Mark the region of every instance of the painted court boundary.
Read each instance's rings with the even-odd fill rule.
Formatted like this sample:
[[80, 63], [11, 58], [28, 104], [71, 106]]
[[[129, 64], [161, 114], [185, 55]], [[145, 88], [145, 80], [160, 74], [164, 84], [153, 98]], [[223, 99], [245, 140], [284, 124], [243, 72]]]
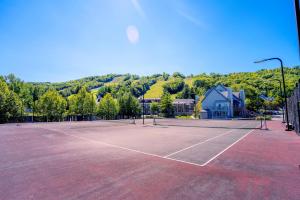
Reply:
[[195, 144], [183, 149], [167, 155], [168, 156], [162, 156], [145, 152], [116, 145], [104, 142], [94, 140], [90, 139], [80, 136], [78, 136], [66, 133], [61, 131], [44, 128], [41, 129], [45, 129], [61, 133], [62, 134], [75, 138], [93, 143], [100, 144], [107, 146], [116, 148], [124, 150], [142, 154], [145, 155], [159, 158], [169, 160], [176, 161], [178, 162], [196, 166], [201, 167], [203, 167], [207, 165], [226, 151], [253, 132], [255, 129], [252, 130], [248, 132], [240, 138], [230, 145], [203, 164], [199, 164], [182, 160], [167, 157], [183, 151], [204, 143], [214, 139], [228, 134], [232, 132], [233, 130], [224, 133], [214, 137], [201, 142]]
[[229, 130], [231, 131], [228, 131], [219, 135], [216, 136], [203, 141], [192, 145], [188, 147], [182, 149], [172, 153], [165, 156], [163, 157], [166, 158], [171, 157], [171, 156], [179, 153], [192, 148], [205, 143], [209, 141], [225, 135], [230, 133], [234, 130]]

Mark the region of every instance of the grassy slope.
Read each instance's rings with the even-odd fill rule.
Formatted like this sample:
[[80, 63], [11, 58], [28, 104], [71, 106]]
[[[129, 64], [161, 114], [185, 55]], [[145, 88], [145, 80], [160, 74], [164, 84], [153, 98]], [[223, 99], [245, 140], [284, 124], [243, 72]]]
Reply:
[[190, 87], [194, 86], [193, 85], [193, 80], [194, 82], [195, 78], [187, 78], [184, 80], [185, 84], [186, 84]]
[[[112, 80], [112, 81], [105, 83], [103, 84], [106, 86], [116, 85], [117, 84], [123, 81], [124, 76], [119, 76], [121, 77], [117, 77]], [[101, 87], [97, 87], [99, 88], [95, 88], [89, 91], [94, 95], [94, 96], [96, 99], [98, 91]]]
[[151, 89], [147, 91], [145, 95], [145, 98], [160, 98], [162, 96], [163, 92], [163, 85], [167, 82], [165, 81], [159, 80], [161, 81], [157, 81], [157, 83], [156, 83], [149, 88]]
[[115, 78], [110, 82], [108, 82], [103, 85], [107, 86], [110, 86], [115, 85], [122, 82], [124, 78], [124, 76], [120, 76]]
[[[160, 80], [149, 88], [151, 89], [147, 91], [145, 95], [145, 98], [160, 98], [163, 94], [163, 85], [167, 83], [169, 81], [167, 81]], [[184, 80], [186, 84], [189, 84], [187, 85], [192, 86], [193, 80], [192, 78], [188, 78]], [[175, 99], [177, 94], [172, 94], [171, 97], [173, 99]], [[172, 80], [172, 79], [173, 78], [169, 79]]]
[[[276, 72], [276, 76], [274, 77], [279, 77], [280, 73], [279, 69], [273, 69], [275, 70], [270, 70], [260, 71], [248, 73], [235, 73], [229, 74], [226, 76], [222, 75], [222, 76], [219, 81], [229, 84], [233, 84], [233, 88], [235, 86], [246, 87], [243, 85], [248, 85], [249, 80], [258, 80], [262, 79], [264, 75], [265, 76], [269, 74], [271, 75]], [[163, 85], [169, 82], [164, 80], [160, 79], [155, 84], [151, 86], [150, 90], [146, 91], [145, 98], [160, 98], [163, 94]], [[185, 84], [189, 85], [191, 87], [193, 86], [193, 82], [198, 79], [203, 78], [203, 75], [196, 75], [193, 77], [189, 77], [184, 79]], [[287, 85], [290, 85], [291, 88], [293, 88], [295, 83], [298, 78], [293, 77], [298, 75], [291, 74], [287, 74]], [[124, 76], [121, 76], [114, 78], [111, 82], [105, 83], [106, 86], [118, 84], [123, 82]], [[95, 95], [98, 90], [98, 88], [93, 90], [92, 91]], [[176, 96], [176, 94], [173, 94], [172, 96], [173, 100]], [[212, 79], [209, 75], [205, 76], [209, 79]], [[171, 76], [169, 80], [170, 80], [174, 79]], [[138, 80], [133, 81], [134, 82]]]

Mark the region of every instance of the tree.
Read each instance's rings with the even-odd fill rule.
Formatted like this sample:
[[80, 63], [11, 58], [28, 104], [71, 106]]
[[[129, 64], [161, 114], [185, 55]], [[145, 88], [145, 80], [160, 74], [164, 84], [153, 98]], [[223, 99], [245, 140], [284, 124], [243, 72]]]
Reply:
[[175, 94], [179, 92], [183, 89], [184, 85], [184, 81], [182, 79], [178, 78], [177, 78], [173, 80], [171, 80], [165, 84], [163, 85], [164, 91], [169, 93], [171, 94]]
[[4, 80], [2, 79], [0, 79], [0, 123], [8, 122], [10, 120], [19, 117], [22, 111], [21, 112], [22, 105], [21, 101], [17, 94], [14, 92], [9, 90], [8, 86]]
[[117, 101], [113, 99], [113, 97], [108, 93], [103, 97], [98, 105], [98, 110], [97, 112], [99, 116], [107, 120], [115, 119], [115, 118], [118, 114], [119, 109]]
[[37, 110], [36, 105], [39, 98], [45, 91], [45, 89], [40, 86], [33, 85], [30, 89], [31, 90], [30, 92], [32, 95], [32, 118], [34, 122], [34, 118], [36, 110]]
[[197, 87], [200, 88], [204, 88], [204, 90], [208, 90], [209, 88], [213, 86], [213, 82], [214, 82], [211, 77], [207, 77], [206, 76], [198, 78], [193, 82], [193, 86], [197, 88]]
[[163, 80], [167, 81], [168, 80], [170, 75], [164, 72], [163, 71], [162, 78], [163, 76]]
[[7, 102], [8, 96], [10, 92], [7, 85], [4, 81], [0, 79], [0, 122], [2, 122], [2, 123], [7, 121], [8, 120], [6, 104]]
[[184, 79], [186, 77], [184, 75], [178, 72], [174, 72], [173, 75], [174, 78], [180, 78]]
[[119, 97], [118, 101], [119, 105], [119, 111], [120, 115], [124, 118], [125, 117], [133, 117], [137, 116], [140, 112], [141, 111], [139, 102], [138, 101], [131, 93], [126, 93]]
[[56, 90], [52, 89], [51, 89], [46, 92], [46, 93], [42, 95], [38, 101], [38, 109], [39, 113], [47, 117], [47, 121], [56, 121], [61, 120], [66, 110], [66, 101]]
[[160, 103], [161, 113], [166, 117], [172, 117], [174, 116], [174, 112], [173, 101], [172, 101], [170, 93], [166, 92], [166, 94], [165, 92], [161, 98], [161, 105]]
[[7, 111], [8, 115], [8, 119], [13, 119], [18, 117], [22, 115], [24, 110], [24, 108], [22, 104], [22, 102], [18, 95], [12, 91], [10, 91], [10, 92], [7, 99], [6, 106]]
[[111, 93], [112, 92], [112, 88], [108, 86], [104, 86], [100, 87], [97, 93], [98, 96], [103, 97], [108, 93]]
[[186, 84], [185, 84], [183, 89], [182, 92], [178, 93], [176, 97], [176, 98], [181, 99], [188, 99], [192, 98], [192, 95], [190, 87]]
[[152, 114], [158, 114], [159, 112], [159, 108], [160, 110], [159, 105], [159, 103], [155, 102], [152, 102], [150, 105], [150, 109]]
[[78, 112], [76, 111], [78, 110], [77, 107], [77, 99], [75, 95], [72, 95], [67, 98], [68, 105], [67, 103], [68, 107], [68, 115], [77, 115]]
[[9, 75], [5, 77], [6, 79], [10, 90], [18, 94], [20, 93], [21, 88], [23, 84], [23, 82], [13, 74], [9, 74]]
[[202, 109], [202, 101], [204, 98], [204, 96], [200, 96], [200, 97], [198, 101], [198, 103], [197, 101], [194, 109], [194, 116], [195, 118], [199, 118], [200, 116], [199, 115]]
[[73, 95], [68, 98], [69, 106], [69, 114], [74, 115], [79, 115], [83, 117], [83, 118], [86, 116], [90, 116], [94, 114], [96, 109], [96, 103], [93, 94], [87, 91], [86, 87], [82, 87], [78, 92], [76, 95]]

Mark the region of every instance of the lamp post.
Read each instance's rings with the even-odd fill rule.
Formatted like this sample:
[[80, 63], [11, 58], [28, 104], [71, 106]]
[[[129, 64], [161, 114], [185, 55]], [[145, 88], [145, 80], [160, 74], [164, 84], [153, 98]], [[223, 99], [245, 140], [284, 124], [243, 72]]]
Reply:
[[278, 79], [272, 79], [279, 82], [280, 88], [281, 101], [282, 109], [282, 114], [283, 116], [282, 123], [285, 123], [285, 115], [283, 110], [284, 110], [283, 106], [284, 107], [283, 97], [284, 99], [282, 89], [282, 82]]
[[[300, 48], [300, 7], [299, 0], [295, 0], [294, 2], [296, 3], [294, 3], [295, 7], [295, 12], [297, 25], [298, 37], [298, 48]], [[300, 50], [299, 52], [299, 57], [300, 55]]]
[[145, 117], [144, 118], [145, 112], [145, 98], [144, 100], [145, 88], [143, 83], [143, 126], [144, 124], [144, 119]]
[[271, 58], [265, 59], [258, 61], [253, 62], [256, 63], [261, 63], [273, 60], [276, 60], [280, 62], [281, 66], [281, 71], [283, 87], [284, 97], [285, 103], [286, 119], [286, 123], [287, 123], [286, 127], [286, 131], [291, 131], [291, 129], [289, 123], [288, 113], [287, 98], [286, 89], [284, 73], [283, 65], [283, 61], [279, 58], [275, 57], [276, 58]]

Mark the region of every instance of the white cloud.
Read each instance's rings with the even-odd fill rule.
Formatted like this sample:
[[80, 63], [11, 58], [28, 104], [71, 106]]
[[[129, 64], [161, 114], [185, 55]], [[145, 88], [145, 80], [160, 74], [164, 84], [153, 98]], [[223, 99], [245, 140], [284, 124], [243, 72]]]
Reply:
[[139, 14], [141, 17], [145, 18], [145, 13], [140, 4], [139, 0], [131, 0], [131, 2], [136, 10]]
[[177, 13], [184, 18], [195, 25], [201, 27], [201, 28], [205, 28], [205, 24], [198, 19], [187, 13], [182, 11], [183, 10], [177, 10]]
[[128, 39], [130, 43], [135, 44], [139, 42], [139, 32], [137, 28], [138, 27], [136, 27], [132, 25], [130, 26], [128, 26], [126, 30], [127, 36]]

